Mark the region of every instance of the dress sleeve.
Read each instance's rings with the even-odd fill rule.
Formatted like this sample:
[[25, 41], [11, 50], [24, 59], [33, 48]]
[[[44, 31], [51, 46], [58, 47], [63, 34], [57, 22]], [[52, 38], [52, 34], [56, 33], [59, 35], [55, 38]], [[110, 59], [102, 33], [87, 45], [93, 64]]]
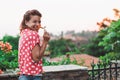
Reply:
[[33, 32], [30, 37], [30, 49], [32, 50], [35, 46], [36, 44], [40, 44], [40, 38], [38, 34], [39, 33]]

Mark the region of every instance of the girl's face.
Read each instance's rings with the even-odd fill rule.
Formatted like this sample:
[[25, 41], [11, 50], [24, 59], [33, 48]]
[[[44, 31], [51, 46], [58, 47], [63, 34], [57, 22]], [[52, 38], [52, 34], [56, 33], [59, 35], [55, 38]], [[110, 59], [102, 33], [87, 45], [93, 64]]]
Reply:
[[38, 32], [38, 31], [41, 26], [41, 17], [40, 17], [36, 15], [32, 16], [34, 15], [32, 15], [29, 21], [25, 21], [25, 24], [31, 29]]

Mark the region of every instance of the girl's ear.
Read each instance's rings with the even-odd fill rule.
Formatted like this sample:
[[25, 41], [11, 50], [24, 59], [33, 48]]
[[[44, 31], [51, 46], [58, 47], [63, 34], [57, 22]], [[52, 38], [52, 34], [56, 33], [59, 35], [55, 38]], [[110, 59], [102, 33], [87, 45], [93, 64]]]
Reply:
[[25, 20], [25, 25], [29, 26], [28, 25], [28, 21]]

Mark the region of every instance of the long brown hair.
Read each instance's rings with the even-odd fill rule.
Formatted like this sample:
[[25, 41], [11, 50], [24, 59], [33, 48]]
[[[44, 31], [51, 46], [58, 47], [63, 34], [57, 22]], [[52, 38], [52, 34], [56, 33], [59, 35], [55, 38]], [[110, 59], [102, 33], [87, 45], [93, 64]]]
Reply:
[[24, 29], [28, 28], [26, 24], [25, 25], [25, 21], [29, 21], [31, 18], [31, 14], [32, 16], [36, 15], [40, 17], [42, 17], [42, 15], [38, 10], [34, 9], [33, 10], [29, 10], [24, 14], [23, 19], [20, 25], [20, 32]]

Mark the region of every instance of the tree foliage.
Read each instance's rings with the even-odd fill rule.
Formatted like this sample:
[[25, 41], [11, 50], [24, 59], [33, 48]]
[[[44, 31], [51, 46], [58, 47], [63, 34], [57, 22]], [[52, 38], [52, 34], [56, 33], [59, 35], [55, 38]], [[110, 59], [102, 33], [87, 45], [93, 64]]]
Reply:
[[113, 57], [110, 59], [116, 59], [114, 58], [119, 59], [120, 59], [120, 10], [116, 9], [113, 9], [115, 13], [115, 19], [113, 20], [114, 19], [110, 19], [110, 23], [109, 21], [110, 25], [104, 29], [103, 30], [107, 29], [106, 30], [106, 35], [101, 39], [103, 40], [99, 42], [99, 45], [104, 47], [104, 50], [106, 50], [110, 52], [104, 57], [109, 58], [111, 57], [107, 57], [107, 55], [111, 55]]
[[[98, 36], [92, 39], [91, 42], [87, 47], [87, 51], [92, 53], [89, 53], [96, 56], [100, 56], [107, 55], [109, 52], [110, 54], [108, 55], [114, 56], [113, 55], [114, 52], [115, 56], [117, 52], [118, 54], [120, 51], [120, 34], [119, 36], [120, 32], [120, 11], [116, 9], [113, 9], [113, 10], [115, 13], [115, 19], [105, 18], [100, 22], [97, 22], [97, 24], [99, 27], [100, 31], [98, 32]], [[112, 53], [112, 55], [111, 54]]]
[[[103, 37], [102, 41], [99, 42], [100, 47], [101, 46], [104, 46], [104, 50], [106, 50], [110, 52], [108, 53], [114, 52], [117, 58], [119, 56], [120, 59], [120, 55], [117, 53], [120, 53], [120, 18], [119, 20], [111, 23], [111, 25], [107, 28], [106, 35]], [[116, 55], [117, 54], [119, 55]]]
[[66, 40], [62, 38], [61, 39], [55, 40], [51, 40], [49, 43], [49, 47], [48, 48], [51, 53], [51, 57], [53, 57], [66, 54], [68, 52], [76, 52], [77, 51], [76, 48], [75, 44], [71, 41], [70, 40]]
[[98, 45], [101, 40], [102, 40], [103, 36], [103, 33], [105, 32], [100, 32], [102, 33], [99, 33], [97, 37], [93, 38], [90, 42], [86, 47], [86, 49], [85, 53], [87, 53], [94, 56], [99, 57], [99, 56], [103, 56], [107, 53], [106, 49], [105, 51], [103, 46], [100, 46]]

